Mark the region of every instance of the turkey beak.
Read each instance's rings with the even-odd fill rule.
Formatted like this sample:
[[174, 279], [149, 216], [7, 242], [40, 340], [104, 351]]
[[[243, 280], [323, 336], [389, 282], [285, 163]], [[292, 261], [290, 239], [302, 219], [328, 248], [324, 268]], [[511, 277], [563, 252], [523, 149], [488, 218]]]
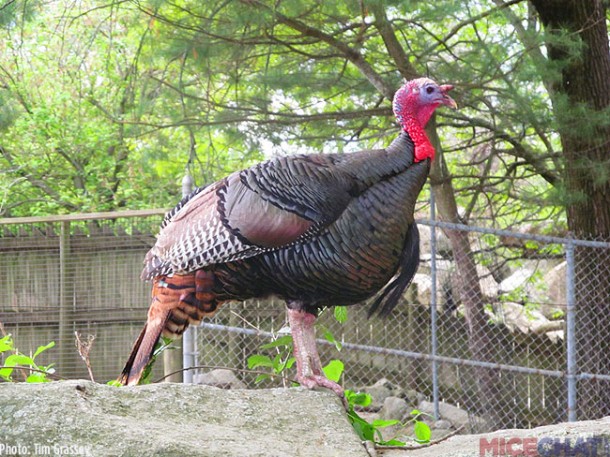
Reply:
[[440, 88], [442, 95], [443, 95], [441, 103], [444, 105], [449, 107], [453, 109], [457, 109], [457, 104], [454, 99], [447, 94], [447, 92], [451, 91], [454, 87], [455, 86], [448, 84], [444, 84], [446, 85], [441, 85]]

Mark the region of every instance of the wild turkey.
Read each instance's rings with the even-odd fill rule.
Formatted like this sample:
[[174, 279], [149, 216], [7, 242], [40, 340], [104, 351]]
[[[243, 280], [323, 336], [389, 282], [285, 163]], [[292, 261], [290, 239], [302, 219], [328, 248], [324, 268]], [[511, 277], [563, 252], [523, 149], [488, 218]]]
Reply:
[[165, 216], [156, 243], [146, 256], [142, 279], [153, 281], [152, 298], [147, 321], [136, 342], [119, 380], [124, 384], [137, 384], [160, 336], [178, 337], [188, 327], [215, 313], [223, 302], [275, 295], [285, 300], [293, 340], [298, 382], [307, 387], [324, 386], [342, 395], [342, 387], [324, 377], [315, 343], [314, 324], [318, 310], [326, 306], [358, 304], [377, 294], [369, 313], [389, 314], [414, 275], [419, 261], [419, 236], [413, 215], [416, 199], [427, 177], [434, 150], [424, 131], [424, 127], [438, 105], [457, 106], [447, 92], [453, 88], [422, 77], [408, 82], [396, 92], [392, 108], [403, 131], [387, 148], [346, 154], [295, 155], [273, 159], [234, 173], [217, 182], [194, 191]]

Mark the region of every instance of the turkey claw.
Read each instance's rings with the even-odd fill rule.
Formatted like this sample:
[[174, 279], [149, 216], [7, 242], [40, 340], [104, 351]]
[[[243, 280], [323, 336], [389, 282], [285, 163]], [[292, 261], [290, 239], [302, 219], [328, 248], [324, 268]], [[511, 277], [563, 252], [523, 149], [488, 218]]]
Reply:
[[303, 376], [297, 377], [297, 382], [302, 386], [312, 390], [316, 388], [322, 388], [330, 390], [336, 394], [340, 399], [344, 407], [348, 410], [348, 404], [344, 394], [344, 389], [339, 384], [335, 382], [330, 380], [322, 375], [312, 375], [308, 376]]

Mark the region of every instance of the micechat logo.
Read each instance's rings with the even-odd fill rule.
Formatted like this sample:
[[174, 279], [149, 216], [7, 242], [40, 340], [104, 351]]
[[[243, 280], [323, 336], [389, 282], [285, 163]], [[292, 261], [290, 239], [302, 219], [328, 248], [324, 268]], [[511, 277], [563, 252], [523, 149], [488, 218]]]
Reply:
[[506, 457], [510, 456], [531, 457], [610, 457], [610, 438], [604, 437], [579, 438], [559, 437], [510, 437], [488, 438], [482, 437], [479, 441], [479, 457]]

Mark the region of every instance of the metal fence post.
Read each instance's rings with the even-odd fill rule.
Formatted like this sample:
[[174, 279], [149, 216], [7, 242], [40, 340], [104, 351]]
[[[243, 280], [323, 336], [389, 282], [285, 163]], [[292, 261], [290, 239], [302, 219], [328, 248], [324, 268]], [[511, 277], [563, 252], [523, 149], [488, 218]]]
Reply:
[[[193, 375], [192, 370], [184, 370], [195, 365], [195, 342], [194, 327], [188, 327], [183, 334], [182, 343], [182, 351], [178, 350], [167, 350], [163, 352], [164, 373], [166, 382], [177, 382], [192, 383]], [[182, 184], [182, 196], [185, 197], [191, 193], [193, 185], [193, 180], [188, 173], [183, 177]]]
[[[197, 356], [196, 347], [196, 328], [189, 325], [183, 335], [182, 360], [183, 370], [183, 383], [193, 383], [193, 370], [188, 369], [197, 365], [196, 354]], [[191, 193], [193, 189], [193, 179], [187, 172], [182, 181], [182, 196], [185, 197]]]
[[[431, 322], [431, 355], [436, 358], [437, 352], [437, 281], [436, 248], [436, 226], [430, 225], [430, 249], [431, 253], [430, 264], [431, 288], [430, 308]], [[438, 362], [433, 358], [431, 363], [432, 375], [432, 388], [433, 394], [434, 416], [435, 420], [440, 420], [439, 402]], [[430, 191], [430, 219], [435, 222], [435, 203], [434, 192]]]
[[67, 370], [68, 360], [68, 351], [69, 343], [72, 339], [71, 301], [68, 286], [70, 282], [70, 270], [68, 266], [70, 263], [70, 221], [62, 221], [60, 229], [59, 246], [59, 307], [58, 332], [59, 366], [60, 370]]
[[567, 265], [566, 272], [566, 297], [567, 301], [566, 332], [566, 345], [567, 399], [568, 421], [573, 422], [577, 420], [577, 395], [576, 352], [575, 324], [576, 320], [575, 287], [574, 283], [575, 277], [575, 260], [574, 252], [575, 248], [573, 243], [567, 242], [565, 246], [566, 252], [566, 261]]

